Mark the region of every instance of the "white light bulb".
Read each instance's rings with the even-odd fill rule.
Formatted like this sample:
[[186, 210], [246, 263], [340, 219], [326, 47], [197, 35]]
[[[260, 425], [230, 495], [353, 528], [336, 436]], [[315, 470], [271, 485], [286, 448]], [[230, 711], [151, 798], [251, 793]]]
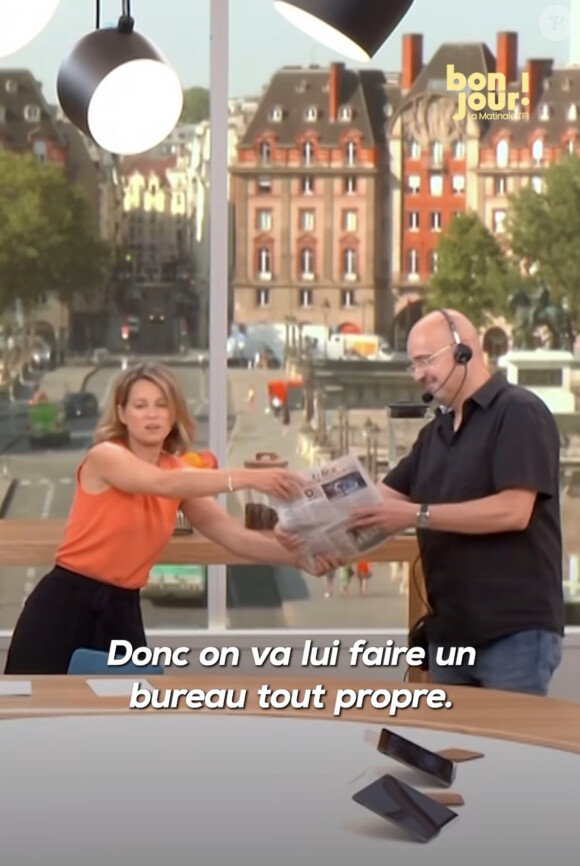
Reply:
[[53, 16], [61, 0], [0, 0], [0, 57], [6, 57], [18, 51], [32, 41], [46, 26]]
[[141, 153], [155, 147], [169, 135], [178, 123], [183, 107], [183, 91], [179, 78], [173, 69], [162, 62], [142, 59], [123, 63], [108, 74], [97, 87], [91, 99], [88, 111], [87, 121], [91, 136], [104, 150], [121, 155], [129, 155]]

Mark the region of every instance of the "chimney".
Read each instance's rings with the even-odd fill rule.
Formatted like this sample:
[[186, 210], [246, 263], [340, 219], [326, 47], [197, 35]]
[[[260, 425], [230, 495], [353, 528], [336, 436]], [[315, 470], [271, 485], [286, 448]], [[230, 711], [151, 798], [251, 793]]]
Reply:
[[518, 62], [518, 36], [517, 32], [500, 32], [497, 36], [497, 49], [496, 72], [503, 74], [505, 77], [506, 85], [516, 81], [518, 76], [517, 66]]
[[538, 102], [542, 95], [544, 87], [544, 81], [552, 74], [553, 63], [553, 59], [529, 59], [526, 66], [526, 71], [528, 75], [528, 91], [526, 92], [523, 87], [520, 87], [520, 99], [528, 97], [530, 103], [522, 106], [522, 110], [530, 114], [533, 112]]
[[423, 34], [403, 34], [403, 55], [402, 90], [409, 90], [416, 80], [423, 68]]
[[330, 65], [329, 88], [329, 118], [332, 123], [338, 119], [338, 111], [340, 100], [340, 95], [341, 75], [345, 67], [345, 63], [335, 62]]

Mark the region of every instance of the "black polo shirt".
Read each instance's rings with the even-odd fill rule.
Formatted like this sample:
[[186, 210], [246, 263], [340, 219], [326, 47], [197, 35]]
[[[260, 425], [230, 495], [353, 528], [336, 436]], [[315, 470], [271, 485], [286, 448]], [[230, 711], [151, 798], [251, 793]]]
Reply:
[[425, 529], [417, 531], [429, 598], [434, 615], [427, 629], [430, 640], [447, 645], [476, 646], [521, 630], [544, 629], [563, 634], [562, 546], [559, 495], [559, 435], [555, 420], [543, 402], [528, 390], [509, 384], [501, 373], [494, 375], [464, 404], [461, 428], [453, 433], [453, 413], [438, 412], [433, 420], [422, 429], [411, 451], [382, 481], [417, 503], [455, 503], [483, 498], [509, 488], [523, 488], [538, 492], [529, 526], [523, 531], [474, 535]]

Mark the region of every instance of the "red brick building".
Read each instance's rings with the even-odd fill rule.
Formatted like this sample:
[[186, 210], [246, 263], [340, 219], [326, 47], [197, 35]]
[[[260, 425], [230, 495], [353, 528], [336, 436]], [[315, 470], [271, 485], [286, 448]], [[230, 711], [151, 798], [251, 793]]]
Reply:
[[255, 115], [238, 147], [238, 164], [232, 169], [235, 235], [234, 317], [238, 323], [282, 322], [290, 316], [301, 322], [337, 325], [348, 321], [367, 331], [384, 328], [390, 315], [387, 291], [388, 265], [384, 240], [386, 236], [387, 184], [385, 133], [386, 80], [383, 73], [372, 70], [354, 71], [337, 62], [330, 69], [290, 67], [276, 73], [267, 87]]
[[[578, 113], [580, 106], [580, 67], [555, 67], [551, 60], [532, 59], [520, 66], [517, 33], [498, 33], [495, 56], [484, 43], [442, 44], [427, 64], [423, 59], [423, 37], [418, 33], [403, 36], [403, 63], [399, 95], [392, 100], [397, 106], [389, 121], [388, 136], [391, 161], [391, 202], [389, 254], [395, 311], [393, 340], [403, 347], [407, 330], [420, 313], [422, 300], [437, 266], [437, 250], [440, 234], [448, 228], [454, 214], [467, 210], [475, 211], [500, 241], [505, 231], [509, 196], [528, 184], [541, 191], [545, 168], [567, 153], [578, 152]], [[447, 88], [449, 66], [466, 77], [478, 72], [483, 92], [488, 104], [483, 110], [459, 112], [459, 93]], [[488, 94], [489, 76], [499, 73], [505, 77], [506, 97], [497, 92], [497, 80], [491, 79], [496, 92]]]

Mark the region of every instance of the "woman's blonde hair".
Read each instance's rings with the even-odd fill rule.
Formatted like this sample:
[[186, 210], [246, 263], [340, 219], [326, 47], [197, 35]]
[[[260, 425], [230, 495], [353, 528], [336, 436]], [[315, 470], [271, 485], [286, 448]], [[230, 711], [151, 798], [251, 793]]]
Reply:
[[195, 423], [189, 412], [185, 396], [173, 372], [165, 365], [151, 362], [137, 365], [129, 368], [118, 377], [107, 405], [100, 420], [95, 429], [93, 437], [95, 442], [115, 440], [127, 441], [127, 431], [125, 425], [119, 420], [118, 407], [126, 408], [132, 387], [137, 381], [145, 379], [159, 387], [168, 402], [172, 418], [172, 429], [162, 445], [166, 452], [182, 456], [190, 449], [195, 433]]

